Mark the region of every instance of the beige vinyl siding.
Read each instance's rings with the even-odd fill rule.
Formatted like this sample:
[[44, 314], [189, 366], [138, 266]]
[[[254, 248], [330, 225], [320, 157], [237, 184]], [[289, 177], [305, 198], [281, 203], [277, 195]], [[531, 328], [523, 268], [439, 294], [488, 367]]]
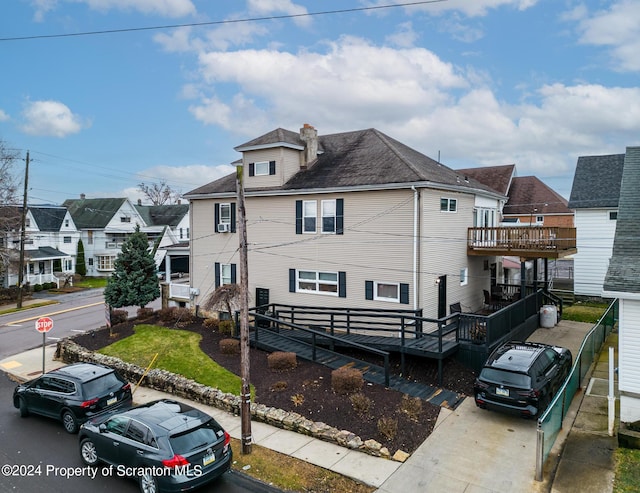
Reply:
[[[300, 151], [284, 148], [271, 148], [255, 151], [248, 151], [243, 154], [243, 172], [245, 188], [249, 190], [252, 188], [275, 187], [282, 185], [300, 170]], [[249, 176], [249, 163], [264, 162], [269, 162], [276, 161], [276, 175]]]

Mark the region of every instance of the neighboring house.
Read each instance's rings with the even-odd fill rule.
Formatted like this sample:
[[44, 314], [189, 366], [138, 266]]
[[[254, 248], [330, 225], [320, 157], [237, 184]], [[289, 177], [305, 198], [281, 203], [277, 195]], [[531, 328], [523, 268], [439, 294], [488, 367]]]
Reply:
[[614, 195], [619, 199], [619, 204], [611, 259], [605, 276], [602, 296], [619, 299], [618, 383], [620, 398], [620, 421], [626, 424], [640, 420], [640, 243], [640, 195], [637, 190], [640, 179], [640, 147], [627, 147], [624, 156], [619, 192]]
[[578, 252], [574, 258], [574, 291], [576, 295], [591, 296], [601, 296], [604, 280], [613, 248], [614, 236], [616, 228], [620, 195], [620, 189], [626, 154], [615, 154], [617, 155], [583, 156], [578, 159], [568, 206], [575, 210], [575, 224], [577, 231], [577, 244]]
[[[25, 218], [25, 238], [24, 243], [23, 282], [33, 285], [53, 282], [59, 285], [61, 279], [74, 272], [75, 266], [77, 241], [79, 237], [79, 233], [73, 221], [65, 207], [41, 205], [39, 206], [28, 206]], [[21, 238], [19, 226], [3, 240], [11, 251], [12, 266], [3, 281], [3, 286], [17, 285], [19, 276], [16, 268], [19, 258]], [[22, 215], [22, 208], [18, 206], [19, 214]]]
[[159, 237], [155, 259], [160, 271], [164, 273], [169, 280], [172, 273], [189, 273], [188, 256], [189, 226], [189, 204], [142, 205], [139, 201], [135, 207], [146, 223], [146, 228], [140, 228], [151, 237]]
[[[235, 148], [240, 153], [245, 197], [248, 241], [249, 291], [252, 302], [271, 302], [309, 306], [422, 309], [425, 317], [439, 317], [449, 313], [448, 304], [459, 302], [476, 310], [483, 306], [483, 290], [490, 286], [489, 265], [495, 263], [495, 256], [469, 254], [469, 228], [475, 226], [495, 226], [506, 196], [437, 162], [375, 129], [371, 129], [320, 136], [312, 126], [305, 124], [299, 133], [279, 128]], [[195, 305], [200, 305], [220, 284], [240, 282], [236, 172], [185, 194], [190, 203], [191, 235], [190, 273]]]
[[[517, 177], [514, 163], [509, 165], [462, 169], [456, 170], [460, 173], [473, 178], [491, 187], [498, 192], [507, 195], [508, 199], [500, 213], [500, 224], [504, 226], [525, 227], [535, 227], [540, 226], [570, 228], [574, 228], [574, 211], [569, 208], [567, 200], [534, 176]], [[497, 273], [498, 278], [509, 284], [519, 284], [521, 276], [520, 258], [507, 256], [502, 259], [503, 274]], [[526, 267], [527, 275], [530, 282], [533, 278], [533, 264], [531, 260]], [[539, 265], [538, 273], [543, 271]], [[571, 262], [569, 259], [561, 262]]]
[[[80, 230], [84, 248], [85, 260], [88, 276], [108, 276], [114, 271], [114, 262], [122, 247], [123, 243], [129, 235], [135, 231], [138, 225], [143, 232], [146, 226], [146, 222], [133, 204], [127, 198], [100, 198], [88, 199], [81, 195], [81, 199], [68, 199], [62, 205], [67, 208], [76, 226]], [[150, 235], [150, 246], [157, 237]]]

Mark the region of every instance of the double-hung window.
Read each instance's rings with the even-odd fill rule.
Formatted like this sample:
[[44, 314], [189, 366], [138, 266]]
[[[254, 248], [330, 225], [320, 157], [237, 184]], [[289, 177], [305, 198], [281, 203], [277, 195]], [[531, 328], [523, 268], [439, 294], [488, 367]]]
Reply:
[[303, 201], [303, 233], [316, 233], [317, 229], [316, 222], [317, 224], [317, 203], [315, 200]]
[[231, 204], [227, 203], [223, 203], [221, 204], [220, 205], [220, 224], [230, 224], [231, 222]]
[[440, 211], [443, 212], [456, 212], [457, 210], [457, 199], [449, 198], [441, 198], [440, 201]]
[[215, 270], [215, 287], [217, 288], [226, 284], [236, 284], [236, 264], [225, 264], [216, 262], [214, 266]]
[[[216, 203], [214, 209], [215, 232], [220, 233], [233, 233], [236, 229], [236, 203]], [[187, 232], [187, 238], [188, 236], [188, 230]]]
[[334, 199], [332, 200], [322, 200], [321, 204], [322, 212], [322, 233], [336, 233], [336, 200]]
[[310, 292], [321, 294], [338, 295], [338, 272], [329, 272], [307, 271], [299, 270], [301, 271], [297, 271], [297, 291]]

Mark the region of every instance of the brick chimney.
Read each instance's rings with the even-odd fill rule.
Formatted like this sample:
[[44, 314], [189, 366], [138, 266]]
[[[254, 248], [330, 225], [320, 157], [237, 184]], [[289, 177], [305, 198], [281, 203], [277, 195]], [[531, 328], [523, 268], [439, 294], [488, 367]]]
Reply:
[[312, 125], [305, 123], [300, 130], [300, 139], [305, 142], [305, 146], [301, 168], [306, 168], [311, 165], [316, 161], [318, 152], [318, 147], [317, 130]]

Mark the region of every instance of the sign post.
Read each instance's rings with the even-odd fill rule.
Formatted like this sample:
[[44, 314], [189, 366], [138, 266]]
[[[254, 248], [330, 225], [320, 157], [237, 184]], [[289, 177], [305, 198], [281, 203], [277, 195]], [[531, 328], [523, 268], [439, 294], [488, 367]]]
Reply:
[[53, 327], [53, 320], [49, 317], [41, 317], [36, 320], [35, 324], [35, 328], [37, 331], [42, 333], [42, 373], [45, 374], [45, 351], [46, 333], [50, 331]]

